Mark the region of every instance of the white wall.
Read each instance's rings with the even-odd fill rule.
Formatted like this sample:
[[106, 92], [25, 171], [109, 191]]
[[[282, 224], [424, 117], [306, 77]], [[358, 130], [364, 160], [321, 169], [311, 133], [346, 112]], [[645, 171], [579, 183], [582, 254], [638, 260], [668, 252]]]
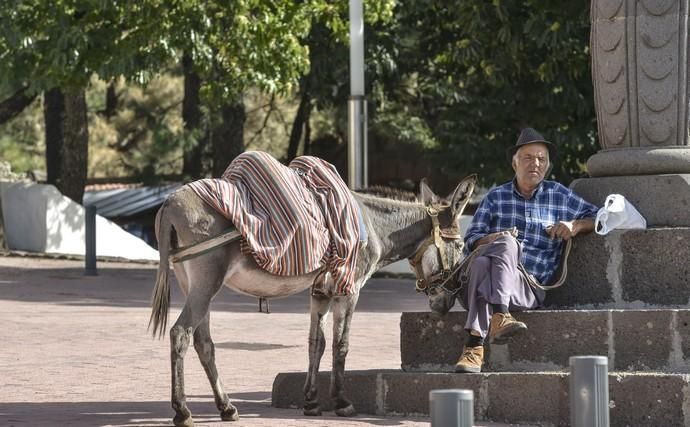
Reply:
[[[38, 252], [78, 255], [85, 255], [84, 230], [84, 208], [70, 199], [62, 195], [54, 186], [41, 184], [0, 182], [0, 199], [2, 206], [6, 241], [10, 249]], [[96, 251], [98, 256], [108, 256], [129, 259], [158, 260], [158, 252], [149, 246], [142, 240], [123, 230], [117, 225], [103, 217], [96, 216]]]

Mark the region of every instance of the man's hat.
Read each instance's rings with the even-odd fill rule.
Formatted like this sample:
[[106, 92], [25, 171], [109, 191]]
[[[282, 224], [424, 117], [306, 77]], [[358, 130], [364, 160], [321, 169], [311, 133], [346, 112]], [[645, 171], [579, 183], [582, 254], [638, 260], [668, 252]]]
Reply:
[[549, 151], [549, 155], [550, 161], [553, 161], [557, 155], [556, 147], [550, 142], [545, 140], [544, 137], [533, 128], [524, 128], [521, 132], [515, 145], [511, 147], [507, 150], [508, 158], [510, 161], [518, 149], [523, 146], [533, 143], [541, 143], [546, 145]]

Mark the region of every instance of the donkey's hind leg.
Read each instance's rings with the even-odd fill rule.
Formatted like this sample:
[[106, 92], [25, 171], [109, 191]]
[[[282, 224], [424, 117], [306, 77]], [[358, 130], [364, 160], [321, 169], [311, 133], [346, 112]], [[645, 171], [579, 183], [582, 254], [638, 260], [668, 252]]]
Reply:
[[339, 416], [348, 417], [356, 415], [356, 410], [350, 401], [345, 397], [344, 380], [345, 361], [349, 348], [349, 336], [351, 321], [359, 296], [358, 292], [350, 295], [334, 297], [333, 306], [333, 342], [332, 346], [333, 360], [333, 370], [331, 378], [331, 388], [330, 393], [335, 405], [335, 413]]
[[173, 420], [176, 427], [190, 427], [194, 425], [190, 411], [187, 407], [184, 388], [184, 357], [188, 349], [194, 330], [208, 314], [210, 302], [217, 289], [203, 289], [192, 285], [184, 307], [174, 326], [170, 329], [172, 386], [172, 406], [176, 413]]
[[184, 357], [187, 351], [193, 331], [192, 326], [186, 327], [180, 324], [179, 320], [170, 330], [171, 361], [172, 387], [171, 397], [172, 406], [176, 413], [173, 422], [176, 427], [190, 427], [194, 426], [191, 413], [186, 404], [186, 400], [184, 390]]
[[210, 334], [210, 313], [207, 313], [205, 317], [197, 327], [194, 332], [194, 346], [203, 367], [213, 390], [216, 405], [221, 415], [221, 419], [225, 421], [237, 421], [239, 418], [239, 414], [235, 406], [232, 405], [229, 398], [225, 392], [216, 367], [215, 358], [215, 347]]
[[318, 383], [317, 379], [321, 359], [325, 350], [325, 341], [324, 326], [330, 306], [330, 298], [324, 295], [319, 294], [311, 296], [311, 318], [309, 336], [309, 366], [304, 387], [304, 406], [303, 411], [304, 415], [313, 416], [321, 415], [321, 408], [319, 404], [318, 393]]

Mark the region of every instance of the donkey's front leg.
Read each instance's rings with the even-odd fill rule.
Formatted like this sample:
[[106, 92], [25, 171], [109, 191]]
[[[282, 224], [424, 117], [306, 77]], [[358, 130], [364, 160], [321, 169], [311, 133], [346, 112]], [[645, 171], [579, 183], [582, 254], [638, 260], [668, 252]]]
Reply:
[[309, 366], [304, 387], [304, 406], [303, 411], [305, 415], [312, 416], [316, 416], [321, 415], [321, 408], [319, 404], [318, 393], [318, 373], [321, 359], [325, 349], [325, 343], [324, 326], [331, 302], [330, 298], [324, 295], [312, 295], [310, 304], [311, 308], [311, 316], [309, 336]]
[[356, 415], [356, 410], [350, 401], [345, 397], [344, 384], [344, 378], [345, 362], [349, 347], [349, 335], [352, 316], [360, 294], [356, 293], [348, 296], [335, 297], [333, 308], [333, 368], [331, 378], [331, 398], [334, 399], [335, 407], [335, 413], [339, 416], [348, 417]]
[[210, 334], [210, 311], [201, 323], [197, 327], [194, 332], [194, 346], [203, 367], [213, 390], [215, 402], [218, 409], [220, 411], [221, 419], [225, 421], [237, 421], [239, 418], [239, 414], [235, 406], [231, 404], [229, 397], [225, 392], [216, 367], [215, 358], [215, 347]]

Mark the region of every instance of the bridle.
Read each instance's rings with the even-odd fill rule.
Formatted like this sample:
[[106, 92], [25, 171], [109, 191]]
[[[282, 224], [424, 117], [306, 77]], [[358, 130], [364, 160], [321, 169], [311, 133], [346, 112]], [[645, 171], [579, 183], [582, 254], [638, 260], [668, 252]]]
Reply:
[[[428, 295], [430, 290], [439, 288], [450, 294], [454, 295], [459, 291], [459, 287], [453, 290], [446, 288], [446, 284], [457, 270], [452, 268], [453, 251], [450, 246], [446, 246], [444, 239], [455, 240], [462, 239], [462, 236], [457, 228], [451, 227], [441, 229], [438, 218], [439, 210], [432, 206], [426, 206], [426, 212], [430, 216], [432, 223], [432, 228], [430, 237], [425, 240], [409, 260], [411, 266], [414, 271], [417, 278], [415, 288], [417, 292], [423, 292]], [[423, 273], [421, 267], [421, 260], [427, 248], [432, 245], [436, 245], [442, 266], [442, 270], [426, 278], [423, 277]]]

